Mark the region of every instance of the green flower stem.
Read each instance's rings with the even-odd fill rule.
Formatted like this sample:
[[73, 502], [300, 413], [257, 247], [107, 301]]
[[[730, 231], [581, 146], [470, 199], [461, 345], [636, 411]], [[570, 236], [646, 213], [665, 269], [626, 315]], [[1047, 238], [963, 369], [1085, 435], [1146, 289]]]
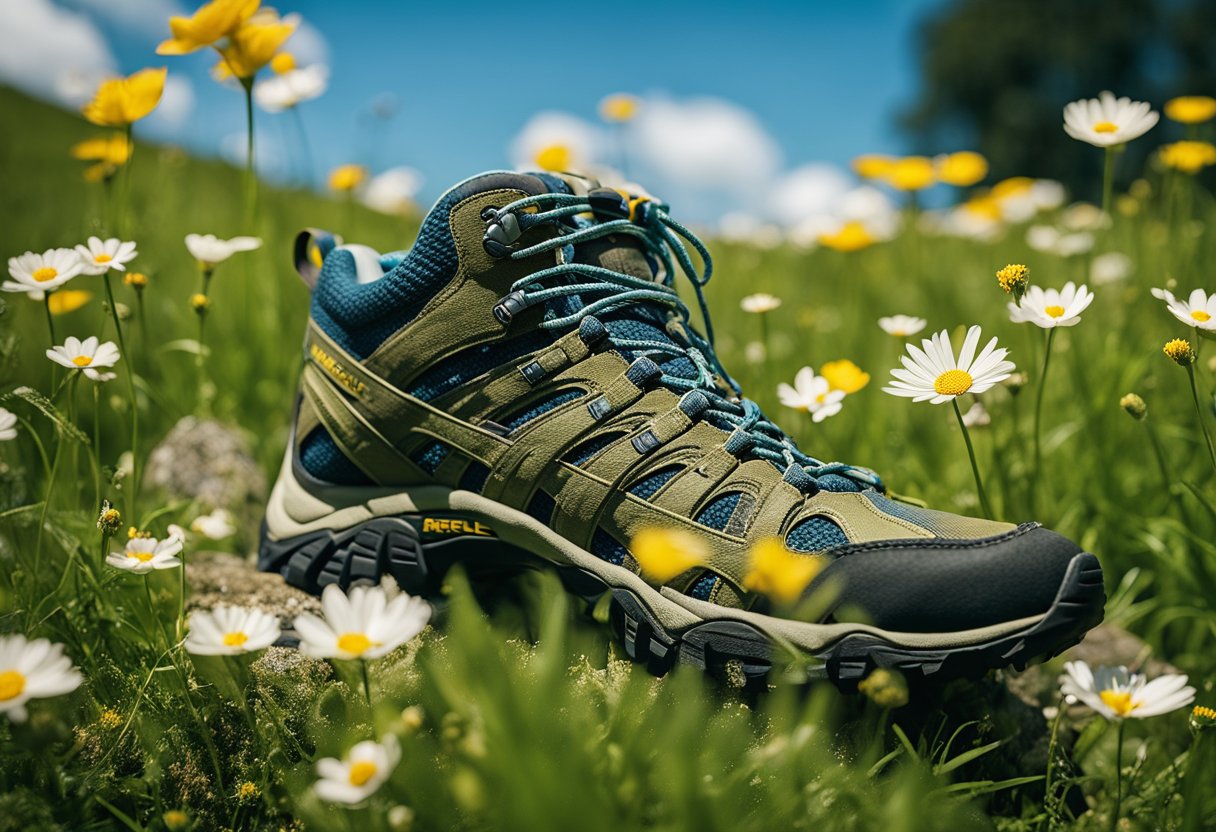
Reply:
[[1155, 431], [1146, 419], [1144, 425], [1149, 438], [1162, 479], [1163, 486], [1168, 497], [1172, 500], [1173, 496], [1172, 482], [1164, 452], [1159, 439]]
[[52, 312], [50, 306], [50, 299], [53, 292], [48, 292], [44, 294], [44, 305], [46, 317], [50, 338], [50, 344], [53, 348], [57, 342]]
[[49, 458], [46, 452], [44, 444], [36, 431], [28, 420], [17, 414], [17, 419], [25, 429], [34, 442], [42, 464], [44, 474], [49, 480], [52, 476]]
[[200, 273], [201, 288], [200, 293], [204, 300], [203, 304], [195, 310], [199, 320], [198, 333], [198, 353], [196, 357], [196, 364], [198, 371], [198, 398], [197, 407], [200, 416], [207, 406], [208, 400], [205, 390], [207, 382], [205, 348], [205, 323], [208, 312], [209, 294], [209, 287], [213, 272], [212, 267], [202, 267]]
[[1113, 181], [1114, 159], [1115, 151], [1113, 146], [1107, 146], [1105, 150], [1103, 184], [1103, 197], [1102, 208], [1104, 213], [1110, 217], [1113, 187]]
[[768, 312], [761, 312], [759, 315], [759, 323], [761, 339], [764, 350], [765, 360], [770, 362], [773, 356], [770, 350], [768, 316]]
[[1116, 755], [1116, 789], [1115, 800], [1111, 815], [1110, 829], [1114, 832], [1118, 829], [1118, 823], [1121, 816], [1122, 792], [1122, 764], [1125, 724], [1126, 719], [1118, 720]]
[[93, 465], [95, 492], [95, 498], [94, 503], [95, 507], [100, 508], [102, 496], [101, 490], [101, 445], [100, 422], [100, 383], [96, 382], [93, 385]]
[[245, 112], [247, 125], [246, 160], [244, 176], [245, 204], [245, 229], [252, 229], [255, 215], [255, 208], [257, 196], [257, 183], [254, 162], [255, 145], [253, 95], [254, 77], [240, 79], [245, 98]]
[[121, 354], [126, 363], [126, 373], [128, 392], [132, 415], [131, 451], [132, 455], [132, 477], [131, 488], [126, 500], [128, 517], [134, 519], [136, 515], [136, 501], [138, 496], [140, 483], [139, 432], [139, 410], [134, 379], [134, 369], [131, 355], [128, 351], [122, 326], [119, 319], [109, 270], [103, 276], [107, 299], [116, 331]]
[[57, 474], [63, 446], [68, 441], [66, 437], [61, 435], [55, 445], [53, 460], [50, 468], [45, 496], [40, 514], [39, 524], [36, 539], [33, 575], [36, 578], [40, 572], [43, 533], [49, 508], [51, 503]]
[[973, 445], [959, 406], [957, 396], [951, 400], [954, 411], [965, 442], [973, 473], [982, 510], [988, 519], [993, 519], [994, 515], [982, 482]]
[[1216, 448], [1213, 444], [1213, 440], [1206, 423], [1206, 419], [1199, 398], [1197, 384], [1193, 364], [1188, 364], [1186, 368], [1199, 424], [1206, 442], [1210, 460], [1214, 471], [1216, 471]]
[[366, 700], [370, 711], [372, 704], [370, 689], [370, 682], [367, 661], [361, 658], [359, 661]]
[[[1040, 478], [1042, 463], [1041, 438], [1041, 430], [1042, 408], [1053, 343], [1056, 330], [1054, 327], [1047, 330], [1042, 368], [1037, 386], [1033, 425], [1034, 468], [1032, 482], [1037, 484]], [[1038, 490], [1032, 486], [1031, 491], [1031, 498], [1032, 508], [1035, 501], [1034, 496]]]
[[175, 634], [176, 640], [180, 642], [185, 637], [185, 608], [186, 586], [186, 560], [185, 547], [183, 544], [183, 548], [179, 556], [181, 563], [179, 570], [179, 600], [177, 617], [175, 629]]

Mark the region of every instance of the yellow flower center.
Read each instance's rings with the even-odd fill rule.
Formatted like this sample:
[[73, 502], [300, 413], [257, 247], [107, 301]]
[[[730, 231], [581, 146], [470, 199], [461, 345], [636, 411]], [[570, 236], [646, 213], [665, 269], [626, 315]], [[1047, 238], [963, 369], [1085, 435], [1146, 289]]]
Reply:
[[961, 395], [969, 390], [973, 382], [972, 375], [960, 369], [952, 369], [939, 375], [935, 381], [934, 388], [937, 393], [943, 395], [956, 396]]
[[1118, 130], [1118, 126], [1112, 122], [1106, 121], [1102, 121], [1093, 125], [1094, 132], [1101, 133], [1113, 133]]
[[23, 692], [26, 681], [25, 676], [15, 670], [5, 670], [0, 673], [0, 701], [7, 701], [15, 698]]
[[337, 641], [337, 645], [340, 650], [358, 656], [368, 650], [374, 643], [364, 634], [356, 632], [351, 632], [340, 635]]
[[128, 556], [133, 559], [142, 562], [147, 562], [153, 560], [153, 553], [146, 551], [128, 552]]
[[1213, 316], [1204, 310], [1195, 310], [1191, 312], [1191, 317], [1198, 322], [1208, 322]]
[[1133, 701], [1131, 693], [1127, 691], [1109, 690], [1105, 690], [1099, 693], [1101, 700], [1117, 715], [1121, 717], [1127, 716], [1141, 704]]
[[248, 636], [243, 632], [237, 631], [224, 634], [223, 639], [224, 646], [237, 647], [241, 646], [247, 642]]
[[1064, 307], [1057, 305], [1049, 305], [1051, 306], [1046, 306], [1044, 310], [1047, 315], [1052, 318], [1059, 318], [1063, 316], [1065, 311]]
[[79, 367], [84, 367], [90, 365], [92, 360], [91, 356], [79, 355], [72, 359], [74, 364]]
[[58, 273], [56, 269], [48, 266], [44, 266], [33, 271], [32, 276], [35, 281], [40, 282], [46, 282], [55, 278]]
[[537, 166], [543, 170], [552, 171], [564, 171], [572, 167], [573, 152], [569, 146], [562, 144], [553, 144], [540, 149], [537, 153], [534, 160]]
[[351, 765], [349, 773], [349, 780], [350, 784], [357, 787], [365, 785], [377, 772], [377, 768], [375, 764], [369, 761], [358, 761]]
[[825, 402], [827, 395], [826, 393], [821, 393], [816, 396], [815, 401], [818, 404], [822, 404]]
[[94, 260], [98, 263], [107, 263], [112, 261], [112, 256], [104, 252], [99, 254], [95, 255]]

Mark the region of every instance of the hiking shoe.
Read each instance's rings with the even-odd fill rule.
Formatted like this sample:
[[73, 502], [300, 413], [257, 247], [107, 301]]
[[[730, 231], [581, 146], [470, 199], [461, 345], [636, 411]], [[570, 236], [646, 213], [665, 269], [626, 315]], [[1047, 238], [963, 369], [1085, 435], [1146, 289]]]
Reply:
[[[433, 594], [453, 563], [482, 574], [530, 564], [554, 565], [568, 590], [590, 600], [610, 593], [610, 620], [628, 655], [660, 674], [679, 660], [743, 679], [762, 680], [775, 662], [773, 643], [806, 654], [812, 677], [828, 677], [847, 690], [879, 665], [917, 675], [969, 675], [1059, 652], [1100, 620], [1104, 601], [1101, 568], [1093, 555], [1033, 522], [1017, 526], [927, 510], [893, 496], [870, 469], [816, 459], [801, 451], [745, 397], [718, 360], [701, 289], [711, 276], [709, 253], [656, 199], [614, 191], [577, 175], [498, 173], [478, 175], [449, 190], [426, 216], [412, 249], [385, 254], [312, 230], [296, 240], [297, 266], [313, 292], [293, 435], [268, 506], [258, 564], [309, 592], [392, 576], [411, 594]], [[807, 589], [813, 621], [744, 587], [752, 544], [780, 540], [798, 565], [811, 556], [828, 562]], [[706, 558], [661, 585], [643, 575], [629, 547], [639, 531], [658, 527], [692, 536]], [[700, 331], [673, 287], [689, 278], [704, 322]]]

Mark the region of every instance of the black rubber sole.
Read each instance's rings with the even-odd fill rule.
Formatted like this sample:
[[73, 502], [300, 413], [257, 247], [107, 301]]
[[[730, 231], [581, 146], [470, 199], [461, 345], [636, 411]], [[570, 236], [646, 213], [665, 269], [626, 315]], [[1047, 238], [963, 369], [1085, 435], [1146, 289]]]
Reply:
[[[330, 583], [344, 588], [392, 575], [407, 593], [424, 596], [436, 596], [449, 569], [458, 563], [480, 580], [517, 572], [523, 568], [554, 567], [567, 590], [595, 606], [605, 594], [610, 594], [609, 618], [613, 633], [630, 658], [661, 676], [680, 663], [693, 665], [736, 687], [760, 688], [768, 685], [774, 664], [773, 641], [751, 624], [732, 620], [706, 620], [678, 633], [667, 630], [631, 589], [610, 586], [590, 571], [572, 566], [559, 566], [490, 535], [474, 523], [457, 515], [439, 514], [380, 517], [339, 532], [323, 530], [279, 541], [270, 540], [263, 531], [258, 561], [259, 570], [279, 573], [292, 585], [317, 595]], [[855, 691], [858, 683], [877, 668], [898, 669], [913, 683], [925, 679], [977, 678], [990, 670], [1011, 667], [1018, 669], [1049, 658], [1078, 643], [1087, 631], [1102, 621], [1105, 597], [1101, 568], [1095, 555], [1082, 552], [1073, 557], [1055, 600], [1045, 617], [1029, 628], [979, 643], [951, 648], [917, 648], [898, 645], [871, 634], [851, 633], [813, 655], [808, 678], [829, 680], [845, 691]]]

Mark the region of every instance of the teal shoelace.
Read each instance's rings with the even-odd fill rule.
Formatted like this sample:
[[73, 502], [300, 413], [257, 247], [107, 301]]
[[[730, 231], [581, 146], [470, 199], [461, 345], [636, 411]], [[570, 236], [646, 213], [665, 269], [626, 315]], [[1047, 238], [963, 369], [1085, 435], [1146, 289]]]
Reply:
[[[704, 396], [709, 403], [700, 416], [732, 431], [725, 448], [737, 456], [749, 455], [772, 462], [789, 482], [804, 491], [816, 490], [815, 479], [831, 474], [847, 477], [865, 486], [884, 490], [880, 478], [871, 470], [839, 462], [823, 462], [805, 453], [749, 399], [742, 396], [740, 387], [727, 372], [715, 352], [712, 322], [703, 290], [712, 275], [712, 257], [696, 235], [669, 215], [667, 204], [648, 198], [630, 198], [606, 187], [583, 195], [551, 193], [527, 197], [485, 212], [487, 251], [519, 260], [560, 249], [562, 262], [517, 280], [494, 309], [504, 323], [527, 308], [562, 298], [579, 298], [577, 310], [542, 321], [541, 328], [568, 331], [583, 319], [638, 304], [656, 304], [673, 312], [678, 322], [670, 340], [632, 339], [611, 336], [611, 343], [636, 355], [663, 359], [686, 358], [696, 370], [695, 378], [663, 372], [658, 382], [677, 393]], [[619, 234], [635, 238], [657, 268], [657, 277], [648, 279], [588, 263], [573, 262], [575, 245]], [[694, 289], [705, 330], [704, 337], [691, 325], [689, 309], [675, 289], [676, 272], [682, 273]], [[556, 236], [528, 246], [517, 246], [516, 241], [530, 229], [547, 224], [558, 230]], [[690, 246], [705, 266], [699, 271], [690, 254]]]

